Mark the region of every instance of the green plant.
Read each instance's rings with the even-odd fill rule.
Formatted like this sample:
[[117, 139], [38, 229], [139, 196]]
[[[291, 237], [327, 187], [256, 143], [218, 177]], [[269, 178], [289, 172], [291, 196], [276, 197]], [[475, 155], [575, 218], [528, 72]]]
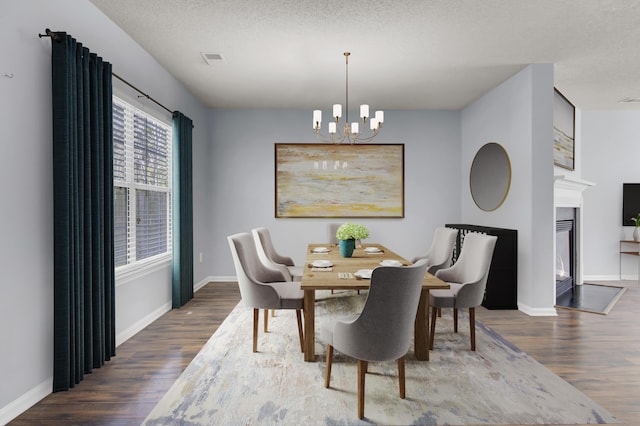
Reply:
[[637, 213], [639, 214], [635, 217], [632, 217], [631, 219], [634, 223], [636, 227], [640, 227], [640, 213]]
[[368, 229], [364, 226], [360, 224], [352, 223], [344, 223], [337, 229], [336, 233], [336, 237], [340, 240], [359, 239], [359, 240], [369, 238], [369, 233]]

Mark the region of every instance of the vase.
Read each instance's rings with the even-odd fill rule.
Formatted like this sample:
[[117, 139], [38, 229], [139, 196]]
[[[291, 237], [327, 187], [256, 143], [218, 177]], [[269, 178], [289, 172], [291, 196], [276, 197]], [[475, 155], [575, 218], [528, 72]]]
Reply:
[[353, 252], [355, 248], [355, 240], [353, 239], [349, 239], [347, 240], [340, 240], [339, 242], [340, 252], [342, 257], [348, 258], [352, 257]]
[[635, 227], [633, 234], [633, 240], [637, 242], [640, 242], [640, 227]]

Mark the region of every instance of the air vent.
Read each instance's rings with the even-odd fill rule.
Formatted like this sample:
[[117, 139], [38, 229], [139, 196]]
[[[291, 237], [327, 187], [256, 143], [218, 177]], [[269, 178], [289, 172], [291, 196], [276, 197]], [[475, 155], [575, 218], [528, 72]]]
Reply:
[[640, 103], [640, 98], [625, 98], [621, 100], [617, 102], [619, 103]]
[[220, 63], [224, 61], [224, 59], [222, 55], [218, 53], [211, 53], [201, 52], [201, 55], [207, 64], [211, 65], [216, 63]]

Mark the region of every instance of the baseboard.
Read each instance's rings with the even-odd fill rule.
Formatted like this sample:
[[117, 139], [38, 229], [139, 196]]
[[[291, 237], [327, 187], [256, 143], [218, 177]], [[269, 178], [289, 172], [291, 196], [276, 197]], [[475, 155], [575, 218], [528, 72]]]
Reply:
[[[166, 313], [172, 309], [172, 303], [168, 302], [140, 320], [116, 336], [116, 347], [123, 343], [137, 333], [145, 328]], [[219, 277], [209, 276], [194, 284], [194, 293], [210, 282], [232, 282], [237, 281], [236, 276], [226, 277]]]
[[233, 275], [235, 276], [216, 276], [208, 277], [209, 282], [237, 282], [237, 276]]
[[621, 278], [620, 275], [585, 275], [583, 278], [583, 282], [596, 281], [611, 281], [630, 280], [636, 280], [638, 279], [637, 275], [624, 275], [623, 274]]
[[133, 336], [145, 328], [166, 313], [172, 309], [172, 303], [168, 302], [130, 326], [125, 330], [116, 335], [116, 347], [120, 345]]
[[194, 284], [194, 292], [196, 292], [210, 282], [212, 282], [216, 279], [214, 277], [210, 276], [208, 277], [206, 277], [202, 280], [197, 283]]
[[555, 308], [551, 307], [552, 308], [535, 308], [519, 303], [517, 308], [524, 313], [530, 316], [557, 316], [557, 312]]
[[14, 419], [53, 392], [53, 377], [51, 377], [40, 384], [31, 389], [21, 396], [4, 407], [0, 408], [0, 425], [4, 425], [7, 424]]

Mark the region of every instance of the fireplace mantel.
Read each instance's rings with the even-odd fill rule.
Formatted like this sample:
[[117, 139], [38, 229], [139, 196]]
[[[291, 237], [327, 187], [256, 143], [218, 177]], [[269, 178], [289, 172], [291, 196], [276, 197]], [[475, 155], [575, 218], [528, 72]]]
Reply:
[[595, 183], [578, 178], [564, 175], [556, 175], [554, 179], [554, 207], [568, 207], [581, 208], [583, 204], [583, 197], [582, 193], [589, 187], [595, 186]]
[[[583, 256], [582, 231], [583, 215], [582, 209], [583, 205], [583, 192], [588, 188], [595, 186], [595, 183], [578, 178], [564, 175], [556, 175], [554, 179], [554, 205], [556, 214], [558, 208], [571, 208], [575, 209], [574, 248], [574, 274], [574, 283], [577, 285], [583, 285], [583, 264], [582, 260]], [[554, 248], [557, 243], [554, 236]]]

